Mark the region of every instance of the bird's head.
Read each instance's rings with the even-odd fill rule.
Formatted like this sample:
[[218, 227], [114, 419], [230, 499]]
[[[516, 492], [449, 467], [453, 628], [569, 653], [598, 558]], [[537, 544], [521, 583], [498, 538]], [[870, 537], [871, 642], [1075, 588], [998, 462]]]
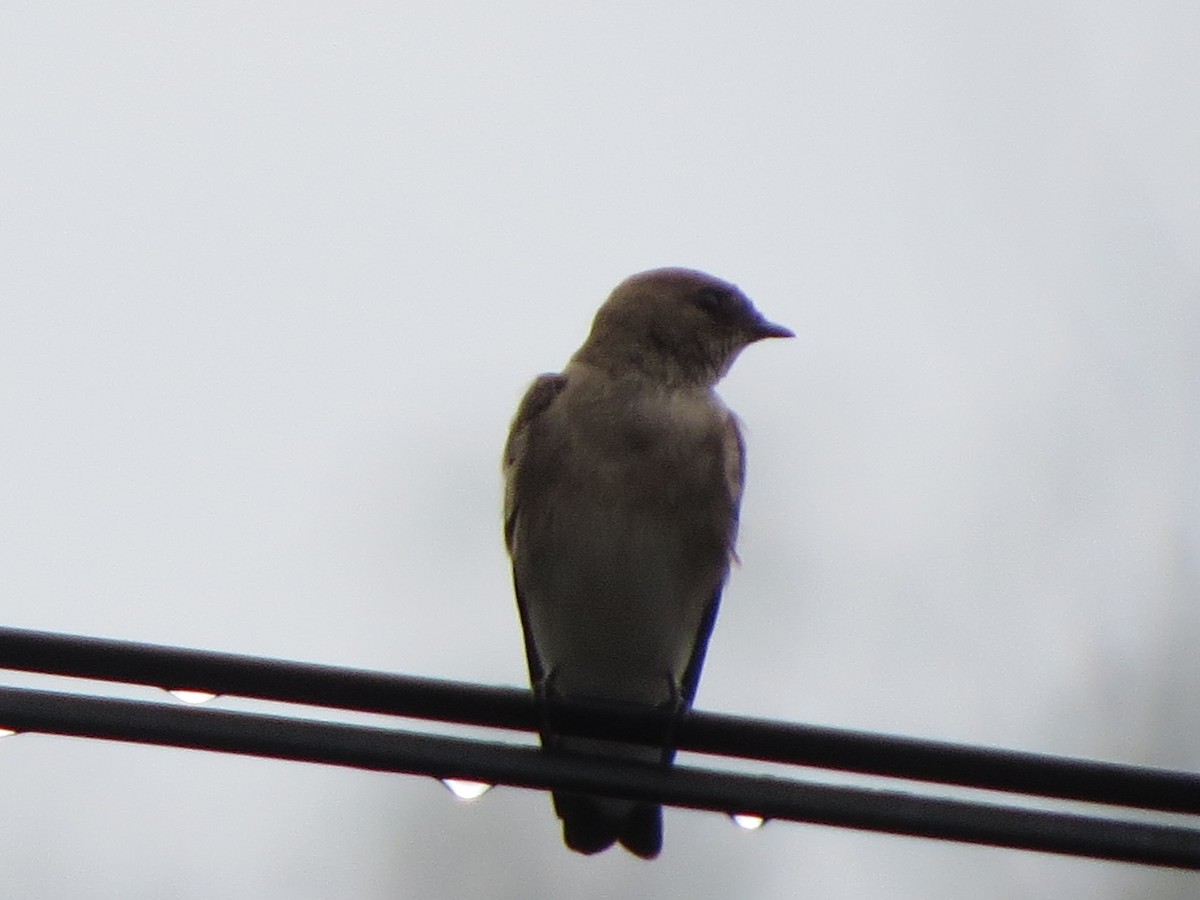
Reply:
[[639, 374], [668, 384], [713, 386], [726, 372], [746, 345], [765, 338], [794, 336], [791, 330], [767, 321], [735, 285], [698, 271], [681, 268], [662, 268], [633, 275], [617, 286], [596, 314], [590, 334], [574, 359], [599, 367], [616, 374]]

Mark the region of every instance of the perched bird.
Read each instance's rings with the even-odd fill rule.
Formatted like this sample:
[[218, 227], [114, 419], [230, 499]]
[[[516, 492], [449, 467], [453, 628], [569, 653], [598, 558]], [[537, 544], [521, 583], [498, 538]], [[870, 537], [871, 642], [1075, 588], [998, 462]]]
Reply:
[[[634, 275], [619, 285], [596, 314], [589, 336], [561, 373], [541, 375], [520, 403], [504, 450], [505, 530], [531, 680], [542, 711], [542, 743], [548, 752], [618, 758], [668, 766], [675, 755], [666, 730], [662, 747], [555, 734], [551, 714], [556, 700], [574, 700], [661, 711], [669, 723], [690, 707], [734, 548], [743, 478], [743, 444], [735, 418], [713, 391], [744, 346], [764, 338], [793, 336], [788, 329], [767, 321], [735, 286], [692, 269], [665, 268]], [[554, 803], [568, 848], [590, 855], [619, 842], [639, 857], [654, 858], [661, 850], [661, 807], [652, 803], [555, 792]]]

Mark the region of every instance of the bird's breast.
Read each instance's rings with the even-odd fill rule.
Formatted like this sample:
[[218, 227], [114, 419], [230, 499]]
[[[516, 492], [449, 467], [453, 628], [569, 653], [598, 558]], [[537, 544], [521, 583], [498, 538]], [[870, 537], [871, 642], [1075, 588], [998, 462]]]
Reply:
[[[646, 503], [720, 488], [727, 412], [714, 398], [663, 392], [643, 392], [625, 396], [620, 394], [585, 397], [563, 405], [567, 442], [560, 462], [594, 485], [631, 484], [638, 486]], [[629, 499], [636, 499], [632, 492], [625, 492]]]
[[677, 691], [702, 633], [702, 625], [727, 573], [736, 509], [726, 476], [728, 412], [711, 396], [654, 391], [578, 390], [566, 389], [528, 437], [519, 474], [520, 509], [514, 534], [514, 563], [523, 598], [525, 619], [544, 670], [556, 672], [557, 687], [566, 693], [614, 697], [650, 703], [668, 700], [672, 684]]

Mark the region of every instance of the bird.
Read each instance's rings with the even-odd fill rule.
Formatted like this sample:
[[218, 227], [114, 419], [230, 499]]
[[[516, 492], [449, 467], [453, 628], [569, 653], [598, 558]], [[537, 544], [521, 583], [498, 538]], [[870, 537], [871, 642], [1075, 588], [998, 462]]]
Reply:
[[[531, 683], [541, 716], [540, 737], [544, 752], [670, 766], [674, 756], [669, 727], [691, 707], [735, 546], [744, 474], [744, 447], [738, 421], [713, 390], [743, 348], [761, 339], [794, 337], [792, 330], [768, 321], [735, 285], [691, 268], [660, 268], [636, 274], [619, 283], [596, 313], [587, 338], [560, 373], [537, 376], [518, 406], [504, 449], [504, 530]], [[590, 855], [619, 843], [636, 856], [653, 860], [662, 848], [662, 807], [656, 803], [557, 791], [552, 797], [567, 848]], [[661, 713], [666, 724], [661, 747], [560, 734], [553, 725], [554, 704], [573, 701]]]

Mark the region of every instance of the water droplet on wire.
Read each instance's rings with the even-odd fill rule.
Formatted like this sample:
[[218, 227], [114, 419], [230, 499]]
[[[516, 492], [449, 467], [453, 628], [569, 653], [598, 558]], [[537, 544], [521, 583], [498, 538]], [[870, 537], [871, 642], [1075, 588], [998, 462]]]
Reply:
[[218, 695], [210, 692], [197, 690], [185, 689], [168, 689], [168, 692], [177, 699], [187, 704], [193, 705], [197, 705], [209, 702], [215, 699]]
[[474, 801], [490, 790], [493, 785], [481, 782], [462, 779], [446, 778], [441, 780], [442, 784], [446, 786], [456, 798], [465, 801]]
[[732, 821], [739, 827], [745, 830], [750, 831], [756, 830], [760, 828], [766, 823], [763, 817], [751, 814], [731, 814]]

